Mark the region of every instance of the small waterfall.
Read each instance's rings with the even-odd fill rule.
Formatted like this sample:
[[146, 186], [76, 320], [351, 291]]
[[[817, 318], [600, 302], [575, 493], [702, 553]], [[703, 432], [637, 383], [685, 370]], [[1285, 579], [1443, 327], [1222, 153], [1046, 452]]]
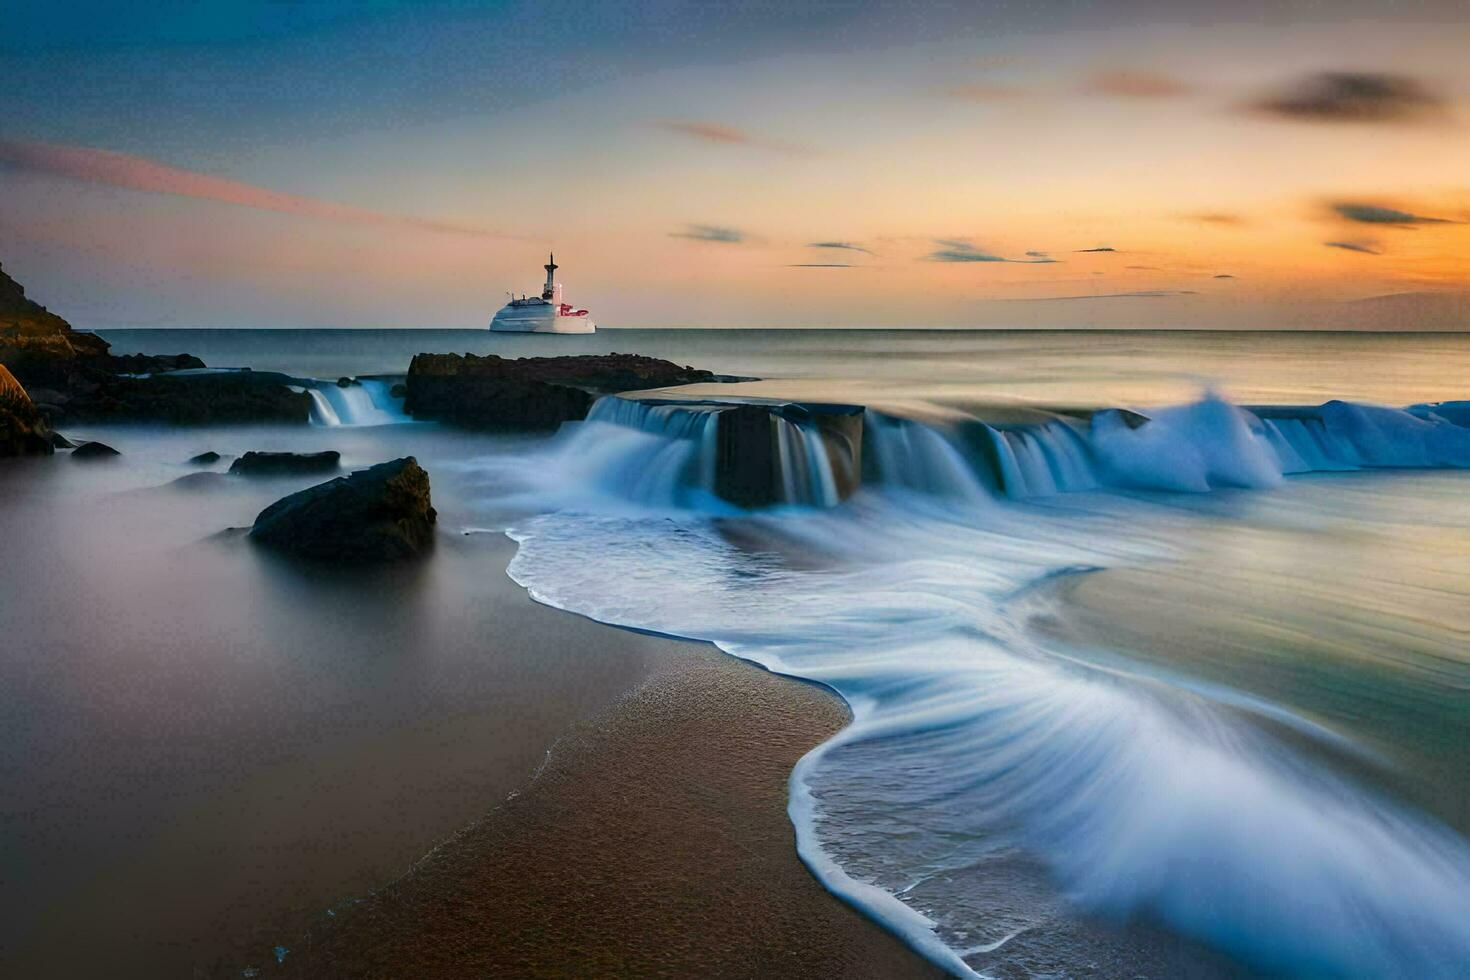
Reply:
[[345, 387], [329, 382], [321, 382], [318, 386], [306, 389], [313, 400], [311, 424], [326, 426], [367, 426], [391, 424], [410, 421], [409, 417], [402, 411], [402, 402], [391, 394], [392, 381], [380, 379], [364, 379]]
[[[989, 424], [973, 418], [946, 425], [866, 411], [859, 427], [843, 429], [832, 422], [852, 415], [823, 414], [819, 406], [640, 401], [611, 396], [597, 401], [565, 450], [598, 470], [590, 476], [597, 485], [631, 500], [664, 506], [725, 508], [730, 500], [745, 506], [835, 506], [854, 488], [860, 464], [870, 484], [920, 493], [950, 505], [974, 506], [1001, 498], [1022, 500], [1103, 488], [1183, 492], [1272, 487], [1289, 474], [1381, 467], [1470, 467], [1470, 430], [1436, 414], [1434, 405], [1404, 410], [1337, 402], [1314, 407], [1240, 408], [1215, 396], [1144, 414], [1106, 409], [1087, 416], [1057, 416], [1031, 424]], [[345, 425], [356, 417], [335, 406]], [[849, 441], [861, 431], [861, 454]], [[1470, 422], [1470, 410], [1456, 416]]]
[[721, 452], [721, 415], [739, 407], [727, 404], [645, 402], [609, 395], [595, 402], [586, 420], [573, 426], [561, 453], [562, 460], [608, 492], [646, 505], [727, 509], [718, 498], [732, 468], [750, 468], [759, 474], [768, 470], [774, 485], [773, 503], [817, 507], [835, 506], [843, 496], [834, 456], [835, 451], [817, 417], [788, 418], [781, 414], [783, 406], [761, 407], [770, 424], [768, 445], [732, 454]]
[[1222, 487], [1262, 488], [1277, 485], [1285, 475], [1379, 467], [1419, 468], [1470, 467], [1470, 409], [1463, 403], [1397, 409], [1334, 401], [1318, 406], [1243, 409], [1212, 395], [1193, 403], [1155, 411], [1146, 416], [1114, 410], [1097, 411], [1088, 421], [1063, 416], [1031, 425], [992, 425], [976, 420], [946, 427], [870, 413], [867, 434], [871, 478], [881, 485], [920, 491], [943, 500], [972, 502], [997, 496], [1025, 499], [1106, 487], [1167, 491], [1203, 492]]
[[310, 417], [311, 424], [319, 426], [338, 426], [342, 425], [341, 419], [332, 403], [320, 389], [307, 387], [306, 391], [312, 402]]
[[[866, 431], [866, 455], [875, 481], [881, 484], [929, 494], [952, 501], [972, 504], [991, 498], [996, 479], [985, 480], [961, 447], [949, 435], [930, 425], [870, 411]], [[988, 427], [980, 427], [987, 442], [995, 435]]]

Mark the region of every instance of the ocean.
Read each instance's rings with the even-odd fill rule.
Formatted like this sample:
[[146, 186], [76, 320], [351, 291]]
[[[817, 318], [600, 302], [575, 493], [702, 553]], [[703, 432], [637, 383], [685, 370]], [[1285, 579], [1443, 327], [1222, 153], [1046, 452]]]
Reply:
[[[1454, 334], [607, 330], [591, 337], [503, 337], [480, 331], [106, 330], [118, 352], [195, 353], [209, 363], [318, 377], [401, 374], [416, 351], [551, 355], [619, 351], [658, 356], [754, 381], [700, 391], [867, 405], [862, 488], [840, 502], [811, 430], [782, 430], [800, 466], [780, 507], [746, 513], [714, 497], [703, 461], [709, 430], [688, 406], [599, 401], [590, 418], [543, 439], [465, 436], [401, 418], [383, 381], [369, 389], [326, 389], [314, 421], [351, 445], [354, 464], [414, 451], [455, 493], [441, 513], [467, 538], [505, 532], [519, 544], [509, 574], [538, 601], [613, 625], [713, 642], [729, 654], [832, 689], [850, 706], [852, 724], [804, 758], [790, 777], [790, 811], [800, 855], [821, 882], [956, 975], [1015, 976], [1271, 974], [1416, 977], [1461, 975], [1470, 952], [1470, 496], [1470, 405], [1465, 404], [1470, 336]], [[243, 438], [218, 429], [204, 442], [227, 451]], [[251, 433], [251, 449], [264, 438], [296, 446], [301, 435]], [[475, 575], [473, 554], [454, 557], [454, 575]]]

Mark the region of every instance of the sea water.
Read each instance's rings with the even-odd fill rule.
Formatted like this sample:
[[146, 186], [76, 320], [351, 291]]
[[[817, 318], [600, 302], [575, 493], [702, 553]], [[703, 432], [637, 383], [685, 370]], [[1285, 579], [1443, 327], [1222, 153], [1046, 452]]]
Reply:
[[[742, 513], [710, 494], [706, 426], [691, 414], [606, 400], [551, 440], [476, 446], [445, 462], [469, 488], [463, 529], [506, 529], [521, 545], [510, 571], [537, 599], [611, 623], [712, 641], [732, 654], [832, 688], [852, 707], [853, 724], [803, 760], [791, 777], [791, 811], [801, 855], [821, 881], [956, 974], [1053, 976], [1254, 972], [1341, 976], [1457, 976], [1470, 961], [1470, 707], [1470, 658], [1464, 645], [1470, 576], [1470, 431], [1457, 404], [1470, 364], [1470, 338], [1457, 335], [664, 331], [606, 331], [591, 338], [503, 338], [468, 332], [117, 332], [107, 334], [123, 350], [188, 350], [210, 361], [316, 375], [401, 373], [417, 349], [506, 354], [635, 351], [765, 380], [745, 392], [868, 404], [868, 476], [856, 496], [835, 505], [816, 462], [782, 508]], [[1268, 407], [1323, 405], [1309, 417]]]

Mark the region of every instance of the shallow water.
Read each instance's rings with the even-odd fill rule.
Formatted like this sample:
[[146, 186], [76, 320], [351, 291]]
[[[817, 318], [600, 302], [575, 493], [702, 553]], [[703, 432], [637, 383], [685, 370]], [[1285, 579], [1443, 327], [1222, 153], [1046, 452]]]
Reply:
[[[525, 781], [569, 723], [608, 704], [640, 676], [644, 644], [627, 643], [621, 634], [535, 607], [502, 577], [509, 548], [490, 536], [462, 537], [453, 523], [464, 507], [448, 460], [491, 450], [497, 440], [404, 425], [377, 429], [69, 429], [119, 447], [122, 458], [89, 464], [59, 456], [0, 466], [0, 624], [0, 801], [0, 974], [9, 977], [148, 977], [205, 975], [262, 961], [276, 943], [292, 944], [306, 921], [399, 875], [435, 842], [477, 816]], [[414, 452], [429, 470], [445, 524], [432, 561], [408, 567], [336, 575], [279, 561], [219, 532], [247, 524], [270, 501], [322, 478], [247, 479], [184, 464], [207, 448], [230, 454], [253, 449], [338, 449], [351, 468]]]
[[[863, 492], [833, 508], [814, 461], [788, 507], [743, 514], [711, 497], [701, 459], [705, 427], [671, 410], [629, 412], [611, 403], [553, 440], [487, 443], [418, 425], [327, 430], [362, 443], [364, 460], [397, 445], [445, 438], [430, 469], [453, 485], [468, 525], [509, 529], [521, 546], [510, 572], [540, 600], [618, 624], [710, 640], [736, 655], [834, 687], [853, 707], [854, 725], [806, 758], [792, 778], [792, 811], [802, 855], [822, 881], [952, 970], [995, 976], [1268, 974], [1454, 976], [1470, 958], [1470, 822], [1465, 811], [1470, 660], [1465, 649], [1470, 472], [1470, 434], [1458, 409], [1383, 410], [1336, 405], [1310, 425], [1241, 413], [1235, 404], [1314, 405], [1335, 397], [1401, 407], [1465, 395], [1470, 339], [1462, 336], [609, 331], [592, 338], [502, 338], [471, 332], [223, 332], [219, 335], [110, 332], [121, 349], [189, 350], [216, 364], [245, 363], [316, 376], [400, 372], [412, 351], [442, 349], [529, 353], [635, 350], [765, 380], [756, 390], [885, 405], [893, 417], [868, 416], [870, 469]], [[1119, 414], [1022, 424], [996, 404], [1138, 409], [1152, 420], [1136, 429]], [[475, 574], [434, 560], [433, 577]], [[86, 539], [66, 544], [72, 555], [91, 554]]]

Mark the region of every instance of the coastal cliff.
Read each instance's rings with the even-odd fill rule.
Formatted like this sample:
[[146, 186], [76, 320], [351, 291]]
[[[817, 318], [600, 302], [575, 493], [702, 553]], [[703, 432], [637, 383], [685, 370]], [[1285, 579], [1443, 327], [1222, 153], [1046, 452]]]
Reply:
[[0, 363], [25, 388], [35, 409], [50, 423], [90, 421], [146, 421], [185, 424], [268, 422], [307, 423], [310, 413], [311, 397], [288, 387], [283, 376], [235, 372], [215, 374], [176, 374], [183, 370], [205, 368], [204, 361], [191, 355], [114, 355], [108, 342], [95, 334], [75, 330], [65, 319], [26, 296], [24, 288], [0, 268]]

